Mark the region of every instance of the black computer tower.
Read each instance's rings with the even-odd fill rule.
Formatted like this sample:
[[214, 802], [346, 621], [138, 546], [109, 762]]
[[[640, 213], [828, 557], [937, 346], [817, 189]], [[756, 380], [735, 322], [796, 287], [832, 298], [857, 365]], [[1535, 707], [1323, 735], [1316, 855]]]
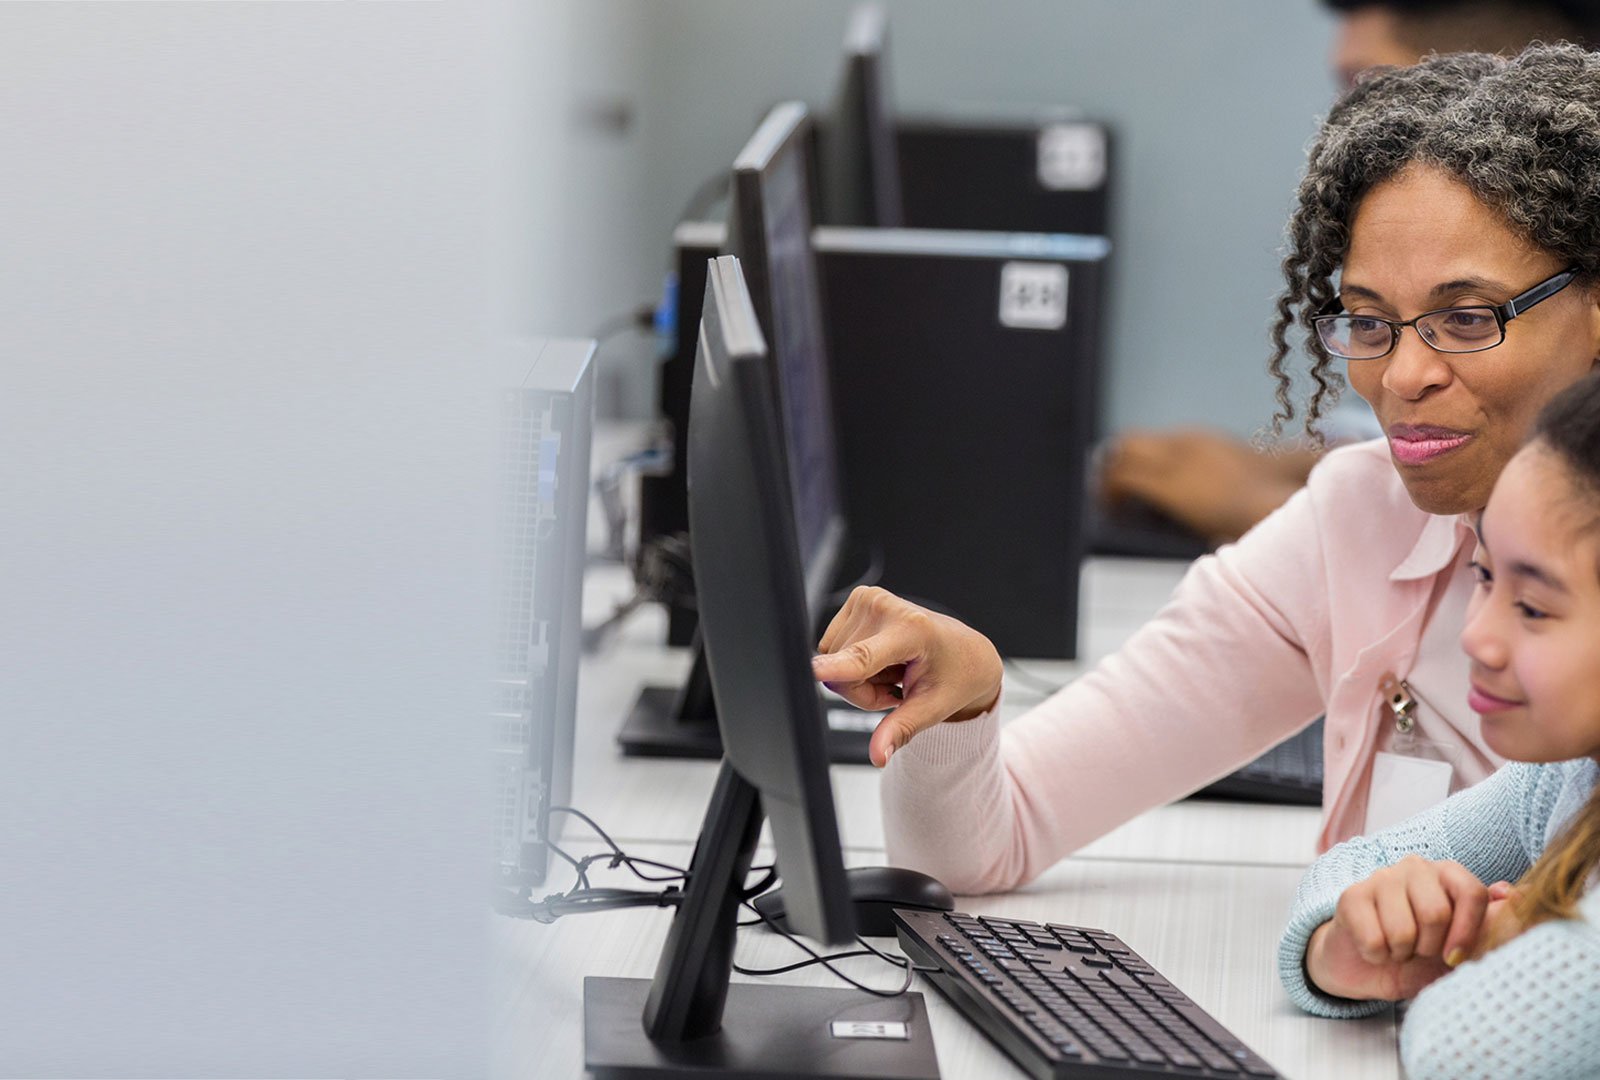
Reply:
[[985, 633], [1006, 655], [1069, 658], [1078, 654], [1078, 584], [1084, 541], [1084, 476], [1097, 406], [1100, 295], [1109, 243], [1101, 237], [821, 228], [814, 233], [826, 304], [847, 519], [856, 551], [881, 558], [883, 586], [947, 611]]
[[1046, 116], [1025, 120], [967, 116], [918, 116], [898, 119], [895, 132], [904, 220], [909, 227], [937, 229], [973, 229], [1109, 236], [1114, 145], [1109, 128], [1102, 123], [1077, 117]]
[[[684, 221], [675, 228], [673, 239], [677, 281], [674, 348], [662, 364], [660, 374], [660, 414], [670, 431], [674, 466], [660, 475], [643, 475], [640, 479], [639, 538], [640, 545], [688, 531], [687, 498], [687, 428], [692, 380], [709, 261], [723, 252], [727, 228], [723, 221]], [[685, 596], [668, 603], [668, 644], [685, 647], [693, 641], [697, 622], [691, 596]]]

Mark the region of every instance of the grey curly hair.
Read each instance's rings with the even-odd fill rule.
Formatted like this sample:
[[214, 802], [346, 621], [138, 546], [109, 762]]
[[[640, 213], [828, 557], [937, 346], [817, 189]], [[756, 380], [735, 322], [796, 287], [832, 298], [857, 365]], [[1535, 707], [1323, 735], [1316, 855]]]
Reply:
[[1522, 237], [1580, 270], [1580, 282], [1592, 289], [1600, 282], [1600, 54], [1565, 45], [1535, 45], [1509, 59], [1487, 54], [1435, 55], [1410, 68], [1382, 69], [1359, 82], [1332, 109], [1313, 143], [1290, 223], [1282, 267], [1287, 286], [1277, 302], [1269, 370], [1278, 382], [1274, 434], [1296, 415], [1286, 358], [1291, 350], [1289, 330], [1297, 321], [1306, 334], [1314, 388], [1306, 405], [1305, 428], [1316, 439], [1315, 423], [1336, 400], [1345, 382], [1312, 330], [1311, 318], [1338, 305], [1333, 279], [1347, 254], [1350, 224], [1365, 193], [1415, 163], [1441, 168], [1460, 181]]

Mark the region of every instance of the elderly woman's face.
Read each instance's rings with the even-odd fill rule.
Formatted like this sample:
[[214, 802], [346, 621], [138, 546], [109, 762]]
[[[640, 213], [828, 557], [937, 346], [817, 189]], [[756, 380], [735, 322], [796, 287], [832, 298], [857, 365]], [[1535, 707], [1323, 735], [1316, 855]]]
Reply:
[[[1590, 293], [1575, 284], [1508, 323], [1504, 343], [1485, 352], [1449, 355], [1434, 351], [1408, 326], [1387, 358], [1348, 362], [1349, 383], [1372, 407], [1389, 439], [1392, 459], [1413, 501], [1423, 510], [1441, 515], [1483, 509], [1499, 472], [1518, 449], [1542, 405], [1593, 367], [1600, 356], [1600, 307]], [[1340, 284], [1341, 299], [1347, 311], [1401, 320], [1444, 307], [1501, 303], [1566, 268], [1559, 257], [1526, 244], [1463, 185], [1438, 169], [1414, 166], [1394, 179], [1374, 187], [1357, 207]]]

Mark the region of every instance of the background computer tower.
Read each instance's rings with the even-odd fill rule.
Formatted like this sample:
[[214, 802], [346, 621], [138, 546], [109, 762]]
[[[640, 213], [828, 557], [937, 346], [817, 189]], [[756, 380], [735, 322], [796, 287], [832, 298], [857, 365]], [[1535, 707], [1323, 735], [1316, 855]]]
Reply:
[[979, 116], [925, 116], [897, 118], [894, 134], [900, 174], [900, 194], [905, 224], [917, 228], [1109, 235], [1114, 144], [1108, 126], [1082, 117], [1044, 115], [1026, 120]]
[[1111, 245], [1102, 237], [820, 228], [814, 235], [826, 302], [845, 504], [856, 559], [881, 565], [883, 587], [947, 611], [988, 635], [1004, 655], [1071, 658], [1077, 654], [1078, 582], [1084, 550], [1085, 469], [1097, 410], [1102, 272]]
[[587, 503], [594, 408], [593, 340], [534, 340], [506, 344], [496, 362], [500, 429], [498, 444], [498, 586], [490, 724], [493, 795], [493, 879], [500, 908], [514, 913], [529, 887], [542, 884], [547, 875], [551, 841], [559, 835], [560, 817], [552, 819], [549, 807], [568, 802], [571, 786], [578, 664], [581, 647], [581, 592], [586, 553]]
[[[661, 538], [687, 532], [687, 450], [689, 402], [709, 260], [724, 252], [727, 225], [721, 220], [691, 220], [680, 223], [673, 232], [674, 262], [677, 278], [674, 342], [671, 353], [664, 358], [660, 371], [660, 414], [669, 431], [673, 452], [673, 466], [660, 475], [644, 475], [640, 477], [639, 542], [641, 547]], [[691, 594], [667, 600], [669, 645], [686, 646], [693, 641], [697, 620]]]

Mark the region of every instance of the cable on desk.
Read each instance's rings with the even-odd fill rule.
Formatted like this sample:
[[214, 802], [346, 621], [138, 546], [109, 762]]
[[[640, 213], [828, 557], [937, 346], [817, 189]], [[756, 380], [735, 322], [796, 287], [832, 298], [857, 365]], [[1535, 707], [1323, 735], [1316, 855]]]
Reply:
[[[674, 906], [682, 901], [691, 874], [683, 867], [626, 853], [600, 825], [583, 812], [569, 806], [553, 806], [549, 812], [571, 814], [587, 824], [607, 846], [607, 852], [575, 857], [553, 842], [547, 840], [547, 846], [553, 853], [573, 867], [576, 874], [575, 886], [565, 892], [552, 893], [539, 900], [525, 897], [514, 903], [509, 901], [498, 908], [504, 914], [531, 918], [547, 924], [564, 915], [634, 906]], [[678, 887], [655, 891], [597, 888], [588, 879], [589, 868], [601, 863], [611, 870], [625, 868], [639, 879], [653, 883], [672, 883]], [[777, 877], [776, 863], [750, 867], [750, 872], [763, 875], [741, 891], [741, 899], [746, 901], [770, 889]], [[664, 874], [646, 873], [640, 866], [668, 872]]]
[[[519, 914], [547, 924], [562, 916], [637, 906], [673, 907], [682, 901], [690, 874], [684, 868], [627, 854], [601, 826], [586, 814], [570, 806], [552, 806], [549, 812], [573, 815], [589, 826], [609, 849], [604, 853], [576, 858], [552, 842], [546, 846], [575, 869], [578, 878], [577, 887], [564, 893], [554, 893], [507, 914]], [[752, 900], [769, 889], [778, 878], [776, 863], [752, 867], [750, 872], [763, 875], [741, 891], [741, 905], [755, 914], [758, 918], [736, 923], [741, 928], [764, 924], [806, 953], [809, 959], [776, 968], [753, 969], [734, 964], [733, 969], [741, 974], [758, 977], [780, 974], [820, 964], [845, 983], [864, 992], [884, 998], [903, 995], [909, 990], [916, 972], [934, 972], [939, 969], [919, 967], [909, 957], [888, 955], [857, 935], [859, 949], [823, 956], [755, 907]], [[904, 971], [904, 979], [900, 988], [889, 992], [864, 985], [833, 966], [832, 961], [871, 955]], [[642, 880], [683, 882], [683, 886], [654, 892], [593, 887], [586, 876], [590, 866], [598, 862], [609, 862], [609, 870], [624, 867]], [[671, 872], [671, 876], [651, 875], [638, 870], [636, 863]]]
[[898, 967], [909, 963], [914, 972], [930, 974], [938, 973], [941, 969], [937, 967], [933, 967], [917, 965], [906, 956], [896, 956], [883, 952], [873, 945], [862, 936], [858, 935], [856, 940], [864, 949], [888, 963]]
[[[689, 872], [681, 867], [637, 856], [629, 856], [591, 817], [572, 807], [566, 806], [551, 806], [550, 814], [563, 813], [576, 817], [590, 827], [610, 850], [610, 854], [585, 857], [583, 869], [594, 862], [610, 859], [610, 869], [626, 866], [636, 877], [649, 882], [664, 882], [686, 880]], [[668, 875], [650, 875], [639, 870], [635, 864], [643, 865], [668, 871]], [[577, 863], [563, 853], [552, 843], [550, 847], [576, 867]]]
[[[799, 938], [778, 926], [773, 920], [747, 901], [743, 904], [757, 914], [763, 922], [808, 955], [811, 959], [777, 969], [748, 969], [734, 963], [733, 970], [741, 974], [759, 976], [781, 973], [819, 964], [848, 985], [876, 997], [891, 998], [904, 995], [912, 986], [915, 966], [908, 957], [900, 963], [870, 946], [848, 953], [825, 956], [817, 952]], [[866, 955], [870, 952], [903, 968], [904, 978], [899, 988], [891, 991], [870, 987], [849, 976], [834, 966], [831, 961], [845, 958]]]

